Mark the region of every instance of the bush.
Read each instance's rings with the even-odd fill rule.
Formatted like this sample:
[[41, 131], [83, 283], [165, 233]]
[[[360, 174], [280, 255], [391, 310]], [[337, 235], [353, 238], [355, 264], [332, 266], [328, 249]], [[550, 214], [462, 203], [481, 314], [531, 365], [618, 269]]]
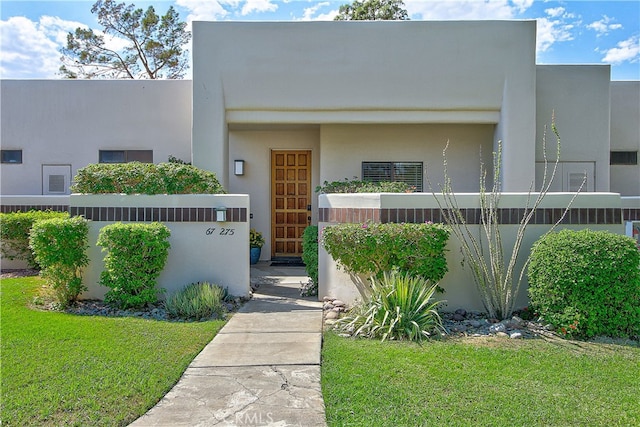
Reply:
[[440, 224], [430, 224], [364, 223], [366, 224], [340, 224], [324, 228], [322, 234], [322, 243], [330, 255], [349, 273], [362, 274], [380, 278], [385, 271], [399, 270], [400, 272], [422, 277], [435, 283], [441, 280], [448, 270], [445, 255], [445, 249], [449, 234], [448, 229]]
[[632, 238], [611, 233], [588, 230], [574, 231], [564, 230], [539, 239], [534, 245], [528, 270], [530, 287], [529, 292], [532, 306], [542, 317], [564, 335], [583, 338], [605, 335], [615, 337], [640, 337], [640, 255]]
[[214, 173], [202, 170], [191, 165], [171, 162], [158, 164], [134, 162], [115, 164], [92, 164], [80, 169], [74, 179], [75, 183], [71, 188], [73, 192], [92, 194], [158, 194], [221, 194], [225, 192]]
[[345, 179], [344, 181], [336, 181], [330, 182], [324, 181], [323, 185], [316, 187], [316, 192], [329, 194], [330, 193], [410, 193], [415, 191], [415, 188], [403, 182], [371, 182]]
[[148, 303], [156, 303], [158, 290], [156, 286], [156, 280], [164, 268], [168, 255], [170, 230], [158, 222], [148, 224], [144, 223], [117, 223], [106, 226], [101, 229], [98, 238], [97, 245], [102, 246], [104, 251], [108, 252], [104, 260], [106, 269], [101, 273], [100, 284], [111, 289], [105, 294], [105, 302], [113, 306], [121, 308], [130, 308], [141, 307]]
[[35, 255], [35, 259], [42, 268], [41, 274], [51, 287], [58, 303], [64, 307], [75, 301], [81, 292], [87, 289], [82, 283], [82, 267], [88, 265], [89, 260], [86, 254], [88, 235], [88, 228], [87, 221], [80, 217], [71, 218], [54, 218], [35, 222], [30, 232], [30, 246]]
[[64, 212], [42, 211], [33, 210], [28, 212], [0, 213], [0, 236], [1, 244], [0, 248], [3, 258], [12, 260], [16, 259], [25, 261], [30, 268], [39, 268], [29, 244], [29, 234], [34, 223], [41, 220], [56, 218], [68, 218], [68, 213]]
[[201, 319], [218, 318], [222, 318], [225, 312], [225, 308], [223, 302], [227, 292], [220, 286], [205, 282], [203, 283], [193, 283], [189, 285], [167, 298], [165, 302], [165, 307], [169, 316], [173, 317], [199, 320]]
[[369, 301], [356, 307], [337, 323], [337, 328], [356, 337], [379, 338], [383, 341], [387, 339], [419, 341], [429, 338], [443, 331], [442, 321], [436, 309], [440, 301], [433, 302], [432, 299], [438, 284], [430, 284], [428, 280], [396, 272], [389, 273], [385, 272], [381, 279], [373, 279], [371, 285], [372, 295]]
[[318, 291], [318, 226], [309, 226], [305, 228], [302, 238], [302, 249], [303, 247], [302, 259], [305, 264], [305, 267], [307, 274], [310, 278], [311, 282], [305, 288], [302, 296], [310, 296], [317, 295]]

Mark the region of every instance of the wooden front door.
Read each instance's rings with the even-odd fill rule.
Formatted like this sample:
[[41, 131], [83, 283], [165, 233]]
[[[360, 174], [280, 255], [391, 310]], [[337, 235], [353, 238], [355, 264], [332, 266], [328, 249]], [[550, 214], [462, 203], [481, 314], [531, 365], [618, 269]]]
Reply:
[[309, 209], [311, 202], [311, 151], [277, 151], [273, 150], [271, 159], [272, 180], [271, 184], [272, 192], [271, 202], [272, 208], [272, 238], [271, 257], [300, 257], [302, 253], [302, 237], [304, 230], [310, 223], [311, 213]]

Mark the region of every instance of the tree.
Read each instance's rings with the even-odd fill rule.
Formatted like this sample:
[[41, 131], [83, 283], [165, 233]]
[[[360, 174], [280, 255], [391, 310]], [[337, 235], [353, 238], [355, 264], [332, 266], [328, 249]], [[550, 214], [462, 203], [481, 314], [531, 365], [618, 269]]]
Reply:
[[337, 21], [364, 20], [409, 20], [408, 12], [404, 8], [404, 4], [403, 0], [366, 0], [362, 1], [354, 0], [351, 4], [347, 4], [340, 6], [338, 15], [333, 19]]
[[[191, 39], [191, 33], [185, 29], [187, 23], [180, 21], [178, 13], [170, 6], [165, 16], [158, 16], [151, 5], [145, 12], [142, 8], [136, 9], [134, 5], [118, 4], [113, 0], [98, 0], [92, 7], [91, 12], [97, 15], [99, 24], [104, 28], [100, 31], [78, 27], [67, 35], [67, 45], [59, 50], [62, 52], [60, 74], [68, 78], [126, 78], [155, 79], [162, 78], [175, 79], [183, 77], [187, 63], [187, 51], [182, 48]], [[121, 49], [114, 48], [107, 42], [110, 37], [124, 39], [128, 45]]]

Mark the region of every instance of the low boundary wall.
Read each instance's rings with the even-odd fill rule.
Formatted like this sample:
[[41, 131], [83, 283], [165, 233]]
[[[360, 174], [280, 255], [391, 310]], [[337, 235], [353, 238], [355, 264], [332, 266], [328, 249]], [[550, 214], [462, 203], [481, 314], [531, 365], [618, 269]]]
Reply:
[[[108, 288], [99, 285], [99, 278], [104, 266], [104, 253], [96, 245], [99, 229], [115, 222], [163, 222], [171, 231], [169, 256], [164, 269], [158, 280], [158, 287], [163, 288], [170, 294], [193, 282], [206, 281], [227, 287], [230, 293], [237, 296], [248, 296], [250, 288], [249, 247], [249, 195], [137, 195], [105, 194], [95, 195], [73, 194], [69, 196], [2, 196], [2, 212], [27, 211], [31, 209], [48, 209], [60, 211], [69, 211], [71, 215], [80, 215], [89, 220], [89, 246], [87, 253], [91, 261], [83, 274], [83, 280], [88, 289], [81, 297], [87, 299], [102, 299]], [[25, 268], [24, 262], [3, 261], [2, 268]], [[226, 221], [216, 221], [216, 208], [226, 208]]]
[[[407, 194], [383, 194], [325, 194], [319, 196], [319, 229], [340, 223], [385, 222], [409, 223], [444, 222], [436, 200], [432, 194], [419, 193]], [[581, 193], [575, 200], [570, 210], [557, 228], [605, 230], [620, 234], [625, 234], [624, 216], [627, 212], [634, 215], [639, 211], [632, 207], [624, 210], [620, 195], [615, 193]], [[447, 302], [445, 312], [460, 309], [485, 311], [470, 272], [464, 264], [459, 244], [452, 235], [447, 246], [447, 260], [449, 271], [440, 283], [446, 292], [438, 297]], [[573, 193], [548, 193], [536, 215], [527, 228], [516, 270], [518, 274], [534, 242], [552, 227], [560, 217], [573, 196]], [[360, 297], [350, 276], [340, 269], [320, 244], [319, 255], [319, 298], [330, 296], [352, 303]], [[516, 237], [518, 226], [527, 204], [528, 193], [503, 193], [500, 200], [499, 212], [505, 257], [510, 255]], [[457, 194], [456, 199], [472, 231], [478, 236], [480, 231], [480, 207], [478, 194]], [[528, 304], [526, 274], [515, 307], [523, 307]]]

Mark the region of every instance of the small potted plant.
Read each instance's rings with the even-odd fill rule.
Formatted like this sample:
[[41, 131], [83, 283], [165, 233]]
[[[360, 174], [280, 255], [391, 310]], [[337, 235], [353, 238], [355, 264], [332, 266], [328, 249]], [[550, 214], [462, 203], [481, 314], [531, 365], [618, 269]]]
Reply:
[[261, 249], [265, 242], [261, 232], [256, 231], [255, 229], [250, 229], [250, 264], [252, 265], [257, 263], [260, 257]]

